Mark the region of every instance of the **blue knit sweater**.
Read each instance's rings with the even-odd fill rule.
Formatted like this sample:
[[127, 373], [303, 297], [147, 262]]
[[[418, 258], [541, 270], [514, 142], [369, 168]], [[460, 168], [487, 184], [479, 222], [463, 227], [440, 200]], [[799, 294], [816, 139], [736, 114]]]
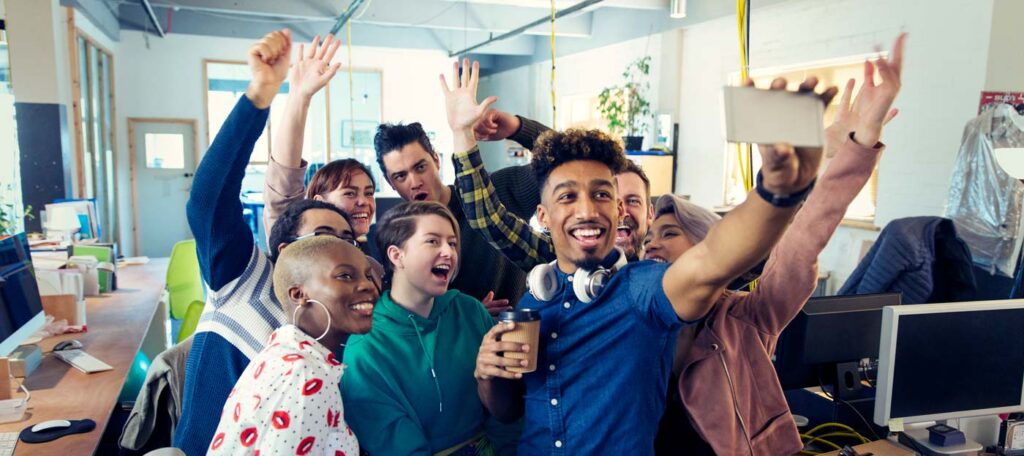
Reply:
[[241, 184], [256, 141], [265, 127], [270, 110], [257, 108], [243, 95], [224, 123], [196, 171], [187, 207], [187, 217], [196, 242], [198, 258], [202, 277], [209, 289], [208, 300], [194, 338], [186, 366], [183, 409], [174, 438], [174, 445], [190, 456], [205, 454], [217, 426], [222, 409], [232, 388], [252, 357], [261, 350], [270, 333], [284, 322], [283, 313], [271, 290], [272, 264], [255, 245], [253, 236], [243, 219], [240, 198]]

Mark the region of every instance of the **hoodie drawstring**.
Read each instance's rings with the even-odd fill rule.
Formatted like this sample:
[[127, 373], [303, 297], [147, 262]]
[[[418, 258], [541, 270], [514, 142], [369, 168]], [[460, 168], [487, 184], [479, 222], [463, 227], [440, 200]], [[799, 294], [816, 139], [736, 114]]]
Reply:
[[[417, 335], [419, 342], [427, 360], [439, 401], [439, 412], [443, 413], [443, 399], [433, 360], [433, 355], [428, 351], [419, 328], [413, 316], [414, 315], [407, 315]], [[438, 322], [438, 330], [439, 328], [440, 322]]]

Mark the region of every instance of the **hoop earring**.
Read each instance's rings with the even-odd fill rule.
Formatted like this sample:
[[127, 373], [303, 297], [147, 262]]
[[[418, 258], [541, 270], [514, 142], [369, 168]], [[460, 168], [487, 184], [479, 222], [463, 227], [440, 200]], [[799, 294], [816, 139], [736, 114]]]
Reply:
[[[327, 335], [331, 327], [332, 322], [330, 313], [326, 306], [322, 303], [316, 300], [311, 299], [307, 299], [307, 303], [312, 302], [319, 304], [324, 310], [328, 317], [328, 321], [324, 331], [320, 336], [315, 338], [315, 340], [319, 341]], [[293, 318], [292, 323], [297, 326], [297, 319], [298, 311], [304, 307], [304, 306], [296, 306], [293, 312]]]

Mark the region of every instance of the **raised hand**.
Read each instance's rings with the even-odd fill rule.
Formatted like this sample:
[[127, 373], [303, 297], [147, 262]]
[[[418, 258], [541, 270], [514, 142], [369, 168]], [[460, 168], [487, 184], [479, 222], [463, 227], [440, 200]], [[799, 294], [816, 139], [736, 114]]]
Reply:
[[502, 312], [512, 310], [508, 299], [494, 299], [494, 292], [490, 291], [481, 302], [491, 316], [496, 317]]
[[247, 95], [257, 107], [264, 108], [268, 107], [274, 96], [284, 81], [289, 68], [292, 39], [290, 30], [284, 29], [266, 35], [249, 49], [247, 56], [252, 75]]
[[504, 140], [512, 136], [520, 127], [520, 122], [519, 118], [511, 114], [493, 109], [488, 109], [481, 118], [474, 126], [474, 132], [475, 136], [478, 141], [497, 141]]
[[[890, 59], [880, 58], [874, 62], [866, 61], [864, 65], [864, 82], [847, 114], [849, 118], [847, 122], [851, 125], [855, 141], [864, 146], [872, 147], [879, 141], [884, 125], [895, 116], [891, 107], [901, 88], [901, 79], [903, 52], [907, 34], [903, 33], [898, 36], [894, 44]], [[882, 81], [876, 84], [874, 76], [876, 66]]]
[[304, 44], [299, 44], [297, 59], [289, 74], [290, 92], [306, 98], [310, 98], [326, 86], [342, 65], [340, 63], [330, 64], [341, 43], [335, 40], [332, 34], [328, 34], [321, 44], [318, 34], [309, 45], [309, 51], [304, 50]]
[[[764, 188], [775, 195], [787, 195], [799, 192], [806, 188], [816, 178], [822, 158], [822, 148], [801, 147], [795, 148], [789, 144], [759, 144], [758, 148], [762, 158], [762, 165], [761, 170]], [[815, 93], [815, 89], [818, 84], [817, 77], [809, 76], [799, 87], [798, 92], [812, 94], [820, 98], [827, 107], [838, 91], [835, 87], [830, 87], [820, 94]], [[785, 90], [788, 81], [782, 78], [777, 78], [771, 84], [771, 90]], [[749, 80], [747, 85], [754, 85]]]
[[448, 122], [453, 131], [471, 131], [476, 123], [482, 118], [490, 105], [497, 101], [497, 97], [493, 96], [488, 97], [481, 103], [477, 103], [477, 89], [479, 82], [479, 63], [474, 61], [471, 67], [468, 59], [463, 59], [461, 76], [459, 72], [459, 63], [454, 61], [452, 70], [453, 84], [451, 88], [444, 76], [440, 74], [440, 81], [445, 98]]

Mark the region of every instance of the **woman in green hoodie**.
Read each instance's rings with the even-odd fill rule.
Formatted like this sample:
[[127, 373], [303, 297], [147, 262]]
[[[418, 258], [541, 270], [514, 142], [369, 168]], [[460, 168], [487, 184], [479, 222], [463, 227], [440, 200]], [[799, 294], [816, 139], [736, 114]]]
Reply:
[[[380, 221], [376, 239], [381, 252], [388, 256], [386, 267], [392, 275], [392, 289], [382, 295], [375, 308], [372, 331], [368, 334], [350, 337], [343, 359], [348, 366], [341, 385], [345, 408], [358, 411], [348, 420], [362, 447], [373, 456], [391, 455], [478, 454], [487, 446], [499, 454], [514, 454], [518, 428], [502, 425], [489, 417], [477, 394], [477, 386], [473, 375], [478, 351], [483, 337], [495, 323], [479, 301], [456, 290], [448, 290], [448, 285], [459, 269], [459, 228], [455, 218], [443, 205], [433, 202], [407, 202], [392, 208]], [[483, 445], [481, 438], [486, 434], [489, 445]]]

